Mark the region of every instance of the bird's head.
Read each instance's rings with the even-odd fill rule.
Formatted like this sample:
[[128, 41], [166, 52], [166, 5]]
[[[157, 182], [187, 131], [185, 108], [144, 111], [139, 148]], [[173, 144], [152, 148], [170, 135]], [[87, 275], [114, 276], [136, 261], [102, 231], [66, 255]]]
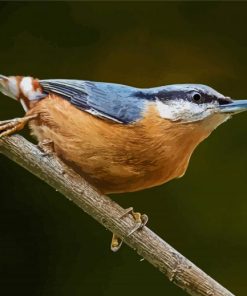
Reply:
[[208, 86], [199, 84], [177, 84], [165, 86], [161, 91], [157, 92], [156, 101], [158, 111], [161, 117], [173, 121], [178, 121], [183, 123], [200, 122], [207, 122], [209, 129], [213, 129], [228, 119], [234, 114], [247, 110], [247, 100], [234, 100], [221, 94], [215, 90]]

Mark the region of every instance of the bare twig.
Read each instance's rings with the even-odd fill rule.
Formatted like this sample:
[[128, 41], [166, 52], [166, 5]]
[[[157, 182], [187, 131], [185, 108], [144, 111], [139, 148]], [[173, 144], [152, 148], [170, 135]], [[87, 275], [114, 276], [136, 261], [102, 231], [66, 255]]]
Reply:
[[233, 294], [227, 290], [197, 267], [191, 262], [179, 253], [148, 228], [144, 227], [141, 231], [138, 231], [129, 236], [127, 236], [130, 231], [134, 226], [134, 222], [130, 216], [123, 219], [118, 219], [124, 212], [123, 208], [106, 196], [100, 195], [97, 191], [78, 175], [66, 166], [58, 159], [54, 156], [49, 156], [45, 155], [35, 146], [20, 136], [14, 136], [0, 140], [0, 152], [26, 169], [47, 183], [60, 192], [67, 198], [72, 201], [96, 220], [112, 232], [116, 233], [119, 237], [123, 238], [125, 243], [137, 251], [137, 253], [148, 261], [168, 277], [169, 280], [183, 289], [191, 295], [220, 296], [233, 296]]

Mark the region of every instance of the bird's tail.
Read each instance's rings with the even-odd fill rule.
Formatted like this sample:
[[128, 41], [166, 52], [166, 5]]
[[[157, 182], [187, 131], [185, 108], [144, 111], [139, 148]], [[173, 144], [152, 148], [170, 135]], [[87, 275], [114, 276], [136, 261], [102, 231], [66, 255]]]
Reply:
[[21, 102], [23, 106], [26, 111], [29, 109], [30, 101], [38, 100], [46, 96], [46, 94], [44, 94], [41, 86], [38, 79], [35, 79], [31, 77], [13, 76], [8, 77], [3, 75], [0, 75], [0, 92], [16, 100]]

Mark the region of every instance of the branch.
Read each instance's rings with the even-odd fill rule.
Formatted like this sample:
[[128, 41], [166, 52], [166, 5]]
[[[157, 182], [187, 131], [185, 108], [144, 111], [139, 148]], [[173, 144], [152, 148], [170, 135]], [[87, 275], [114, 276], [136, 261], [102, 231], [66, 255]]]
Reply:
[[35, 146], [20, 136], [13, 136], [0, 140], [0, 152], [26, 169], [44, 181], [57, 190], [91, 216], [109, 230], [125, 240], [123, 241], [136, 251], [141, 256], [167, 276], [169, 280], [183, 289], [190, 295], [217, 296], [235, 296], [206, 274], [186, 258], [179, 253], [152, 231], [145, 227], [129, 236], [127, 235], [136, 224], [130, 216], [122, 219], [118, 219], [124, 212], [123, 208], [106, 196], [99, 194], [96, 190], [77, 174], [60, 161], [56, 156], [46, 156]]

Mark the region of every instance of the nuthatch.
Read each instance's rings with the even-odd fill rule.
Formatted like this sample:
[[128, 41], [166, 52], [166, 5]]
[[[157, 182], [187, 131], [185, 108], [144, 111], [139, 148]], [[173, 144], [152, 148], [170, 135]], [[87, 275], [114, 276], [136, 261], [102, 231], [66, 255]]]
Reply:
[[[228, 119], [234, 114], [247, 110], [247, 100], [234, 100], [221, 94], [210, 87], [199, 84], [179, 84], [143, 89], [118, 84], [75, 80], [52, 79], [48, 80], [40, 80], [29, 77], [8, 77], [0, 75], [0, 91], [20, 102], [26, 112], [25, 117], [3, 122], [0, 126], [1, 136], [8, 135], [21, 129], [28, 121], [33, 135], [37, 137], [39, 143], [52, 143], [54, 152], [66, 163], [103, 193], [115, 193], [136, 191], [162, 184], [172, 179], [180, 177], [185, 173], [192, 153], [198, 144], [210, 135], [213, 130]], [[114, 236], [112, 244], [112, 250], [118, 249], [120, 245], [118, 238]], [[143, 219], [139, 214], [133, 213], [136, 220]]]

